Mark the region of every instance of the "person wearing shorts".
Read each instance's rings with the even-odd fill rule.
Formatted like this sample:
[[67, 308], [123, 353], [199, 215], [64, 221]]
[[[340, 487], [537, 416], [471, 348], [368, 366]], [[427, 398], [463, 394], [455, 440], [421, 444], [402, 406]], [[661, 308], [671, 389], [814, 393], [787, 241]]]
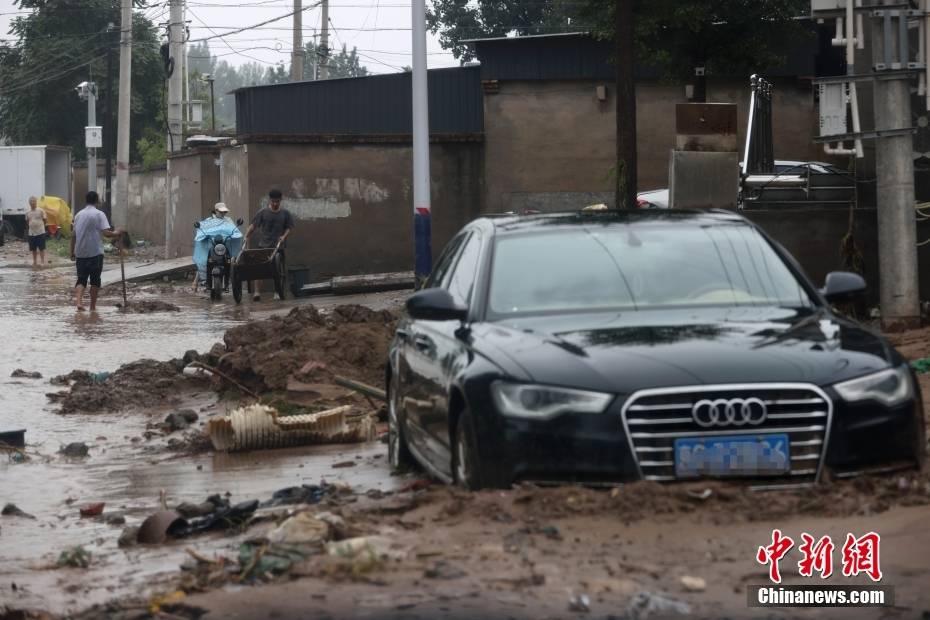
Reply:
[[27, 212], [26, 217], [28, 228], [27, 233], [28, 247], [33, 259], [33, 267], [45, 264], [46, 234], [47, 216], [44, 210], [37, 207], [37, 201], [35, 196], [29, 198], [30, 210]]
[[[290, 212], [281, 206], [282, 200], [282, 191], [273, 188], [268, 194], [268, 206], [261, 209], [253, 219], [245, 234], [245, 244], [248, 245], [251, 236], [254, 232], [258, 233], [257, 248], [273, 248], [279, 245], [278, 250], [283, 260], [287, 239], [294, 227], [294, 219]], [[255, 280], [253, 284], [253, 301], [260, 301], [260, 281]]]
[[84, 311], [83, 301], [85, 289], [90, 285], [90, 310], [94, 312], [100, 287], [104, 255], [102, 237], [119, 238], [123, 232], [119, 229], [112, 230], [105, 214], [96, 207], [99, 200], [97, 192], [91, 191], [86, 194], [86, 206], [75, 215], [73, 223], [73, 234], [71, 240], [71, 258], [76, 264], [77, 279], [75, 287], [75, 304], [78, 311]]

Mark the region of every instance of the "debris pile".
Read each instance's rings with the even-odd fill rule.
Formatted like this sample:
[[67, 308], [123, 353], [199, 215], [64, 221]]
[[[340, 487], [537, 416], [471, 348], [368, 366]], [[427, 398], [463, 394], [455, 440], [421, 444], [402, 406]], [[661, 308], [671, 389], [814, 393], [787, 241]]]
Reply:
[[122, 311], [127, 313], [140, 314], [145, 314], [157, 312], [180, 312], [180, 308], [173, 304], [158, 300], [143, 300], [129, 302], [124, 307], [122, 303], [117, 303], [116, 307]]
[[334, 374], [343, 374], [376, 385], [383, 384], [385, 358], [397, 318], [388, 310], [378, 311], [355, 305], [343, 305], [325, 315], [314, 307], [296, 308], [286, 316], [248, 323], [229, 330], [224, 337], [227, 352], [219, 358], [219, 369], [259, 393], [286, 389], [290, 376], [301, 382], [331, 383]]
[[144, 359], [123, 365], [113, 373], [93, 373], [78, 370], [51, 380], [54, 385], [70, 385], [70, 391], [48, 395], [53, 400], [61, 403], [61, 413], [116, 411], [132, 408], [144, 408], [162, 406], [178, 402], [179, 389], [187, 379], [182, 374], [183, 364], [174, 361], [166, 362]]

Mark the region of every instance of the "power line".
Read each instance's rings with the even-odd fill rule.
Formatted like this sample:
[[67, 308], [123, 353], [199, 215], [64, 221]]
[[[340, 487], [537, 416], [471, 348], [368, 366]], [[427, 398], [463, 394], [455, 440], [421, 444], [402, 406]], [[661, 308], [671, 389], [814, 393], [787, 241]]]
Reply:
[[[188, 41], [194, 43], [210, 40], [227, 36], [248, 30], [259, 29], [267, 24], [282, 20], [293, 15], [295, 11], [290, 12], [254, 25], [239, 28], [233, 27], [213, 27], [207, 26], [203, 20], [197, 19], [204, 23], [204, 27], [212, 32], [216, 32], [214, 28], [221, 29], [233, 28], [233, 32], [218, 34], [213, 36]], [[306, 11], [319, 6], [321, 2], [316, 3], [300, 9]]]

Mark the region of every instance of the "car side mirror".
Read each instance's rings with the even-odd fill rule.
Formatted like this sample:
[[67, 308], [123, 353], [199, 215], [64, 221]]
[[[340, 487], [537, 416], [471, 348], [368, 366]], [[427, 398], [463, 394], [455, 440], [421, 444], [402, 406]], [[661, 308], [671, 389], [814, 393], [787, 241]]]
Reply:
[[196, 229], [200, 228], [200, 222], [196, 222], [195, 224], [194, 222], [194, 228]]
[[825, 285], [821, 292], [827, 301], [832, 303], [848, 301], [853, 298], [864, 293], [867, 287], [865, 280], [860, 275], [849, 272], [838, 271], [836, 272], [831, 272], [826, 276]]
[[406, 303], [406, 310], [412, 318], [420, 320], [440, 321], [455, 320], [463, 321], [467, 318], [468, 309], [456, 302], [447, 290], [440, 288], [428, 288], [417, 292], [410, 296]]
[[238, 218], [236, 221], [236, 225], [239, 226], [241, 226], [244, 222], [245, 221], [241, 218]]

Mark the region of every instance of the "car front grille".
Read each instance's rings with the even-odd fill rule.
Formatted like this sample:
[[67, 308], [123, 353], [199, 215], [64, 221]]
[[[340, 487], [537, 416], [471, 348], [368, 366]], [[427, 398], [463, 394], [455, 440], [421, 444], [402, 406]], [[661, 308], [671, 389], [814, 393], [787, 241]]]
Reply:
[[[658, 481], [675, 481], [674, 443], [676, 439], [684, 438], [772, 434], [788, 434], [790, 446], [790, 470], [786, 475], [751, 479], [766, 487], [791, 486], [816, 482], [819, 478], [825, 456], [833, 409], [831, 400], [820, 388], [809, 384], [776, 383], [764, 384], [717, 385], [642, 390], [633, 394], [622, 407], [623, 424], [642, 479]], [[698, 425], [691, 414], [695, 403], [705, 399], [759, 399], [766, 404], [767, 418], [759, 425], [722, 424], [708, 428]]]

